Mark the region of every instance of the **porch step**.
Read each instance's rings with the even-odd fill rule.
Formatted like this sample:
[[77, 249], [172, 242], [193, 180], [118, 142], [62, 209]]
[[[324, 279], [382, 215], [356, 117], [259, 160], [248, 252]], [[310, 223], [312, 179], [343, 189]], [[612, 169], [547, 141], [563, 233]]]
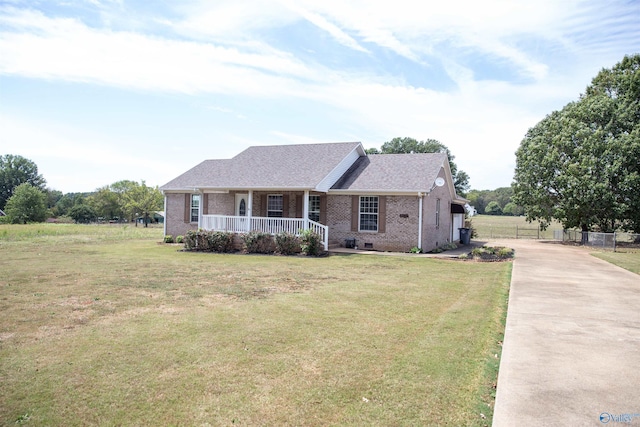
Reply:
[[334, 249], [339, 248], [341, 247], [340, 243], [336, 241], [330, 241], [328, 244], [328, 249], [330, 250]]

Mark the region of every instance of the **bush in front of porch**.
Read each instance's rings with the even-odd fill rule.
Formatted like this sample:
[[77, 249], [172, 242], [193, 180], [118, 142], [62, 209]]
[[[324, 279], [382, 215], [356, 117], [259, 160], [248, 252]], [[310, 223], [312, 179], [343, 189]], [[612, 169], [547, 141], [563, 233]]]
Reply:
[[210, 231], [200, 230], [192, 230], [188, 231], [184, 238], [185, 249], [189, 250], [206, 251], [224, 253], [230, 253], [234, 251], [234, 234], [230, 232]]
[[241, 236], [243, 243], [243, 251], [246, 253], [272, 254], [276, 251], [275, 242], [271, 234], [257, 231], [252, 231]]
[[275, 235], [276, 252], [282, 255], [294, 255], [301, 252], [301, 246], [300, 241], [296, 235], [289, 233], [285, 232], [281, 232]]

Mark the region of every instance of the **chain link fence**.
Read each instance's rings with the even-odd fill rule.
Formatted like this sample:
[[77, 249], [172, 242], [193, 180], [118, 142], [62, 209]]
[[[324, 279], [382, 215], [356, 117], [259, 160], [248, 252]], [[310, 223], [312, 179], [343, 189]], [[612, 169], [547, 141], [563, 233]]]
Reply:
[[517, 239], [550, 239], [554, 238], [554, 230], [542, 230], [538, 227], [524, 226], [484, 225], [479, 227], [473, 226], [475, 233], [473, 238], [479, 238], [492, 239], [496, 238]]
[[620, 232], [609, 233], [591, 232], [583, 232], [579, 230], [554, 230], [554, 239], [566, 242], [572, 242], [587, 246], [606, 250], [619, 251], [640, 250], [640, 234]]

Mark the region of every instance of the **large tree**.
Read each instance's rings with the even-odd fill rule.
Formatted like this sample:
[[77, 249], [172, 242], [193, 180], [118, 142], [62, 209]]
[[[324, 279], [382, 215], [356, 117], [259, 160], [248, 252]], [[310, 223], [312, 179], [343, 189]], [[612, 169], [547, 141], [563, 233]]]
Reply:
[[450, 151], [445, 145], [434, 139], [428, 139], [424, 141], [419, 141], [413, 138], [407, 137], [396, 137], [391, 140], [386, 142], [382, 145], [380, 150], [373, 148], [366, 150], [368, 154], [396, 154], [419, 153], [443, 153], [447, 154], [456, 192], [461, 195], [465, 195], [469, 188], [469, 177], [467, 173], [458, 169], [453, 156]]
[[47, 216], [47, 211], [46, 202], [47, 198], [44, 192], [30, 184], [25, 182], [14, 189], [13, 194], [6, 203], [5, 212], [8, 218], [9, 222], [16, 224], [25, 224], [31, 222], [44, 222]]
[[594, 78], [584, 94], [576, 101], [568, 104], [562, 110], [553, 112], [528, 131], [516, 153], [517, 161], [514, 182], [514, 202], [523, 207], [529, 220], [541, 220], [543, 226], [553, 219], [558, 219], [567, 229], [576, 227], [587, 232], [596, 228], [605, 231], [612, 231], [619, 228], [640, 232], [640, 137], [640, 54], [626, 57], [611, 69], [604, 69]]
[[0, 209], [4, 208], [8, 200], [13, 194], [15, 189], [21, 184], [28, 183], [42, 191], [45, 190], [45, 186], [46, 182], [42, 175], [39, 175], [37, 165], [32, 161], [22, 156], [9, 154], [5, 155], [0, 155]]

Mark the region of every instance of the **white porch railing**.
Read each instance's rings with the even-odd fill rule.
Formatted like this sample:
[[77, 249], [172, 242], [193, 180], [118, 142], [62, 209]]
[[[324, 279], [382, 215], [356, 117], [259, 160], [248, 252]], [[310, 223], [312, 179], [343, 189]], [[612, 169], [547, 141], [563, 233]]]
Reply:
[[301, 230], [308, 228], [321, 236], [324, 250], [328, 250], [328, 227], [324, 225], [311, 220], [306, 221], [302, 218], [283, 218], [261, 217], [232, 216], [222, 215], [202, 215], [200, 227], [205, 230], [220, 231], [224, 231], [236, 233], [246, 233], [252, 231], [257, 231], [274, 234], [285, 232], [299, 236]]

